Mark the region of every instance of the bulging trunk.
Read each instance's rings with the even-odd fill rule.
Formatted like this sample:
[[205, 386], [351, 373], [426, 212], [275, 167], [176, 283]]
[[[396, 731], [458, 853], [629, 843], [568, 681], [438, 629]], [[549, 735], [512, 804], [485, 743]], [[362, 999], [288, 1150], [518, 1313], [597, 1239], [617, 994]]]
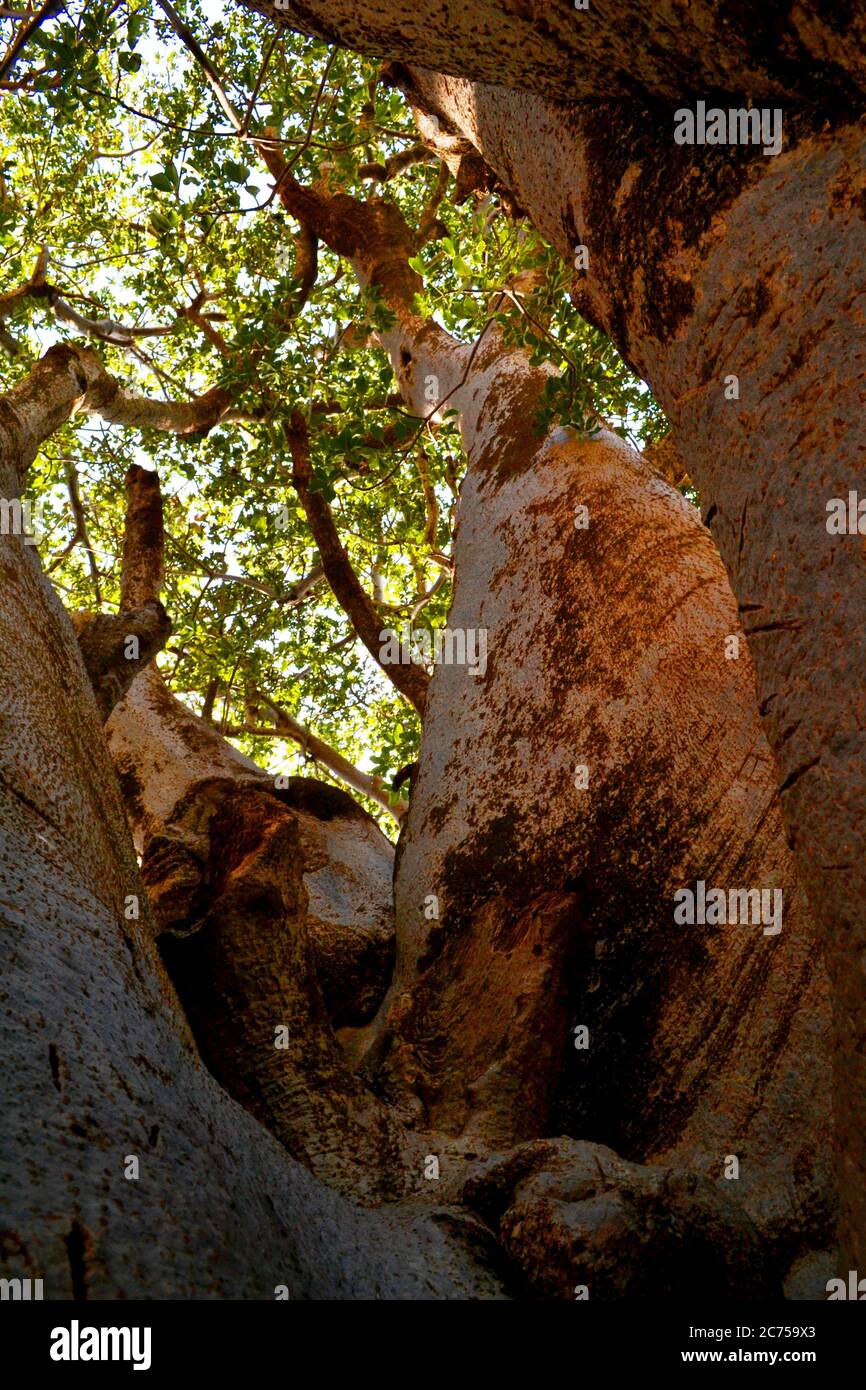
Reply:
[[369, 816], [343, 792], [302, 778], [273, 778], [245, 758], [171, 695], [154, 667], [137, 679], [106, 730], [142, 855], [142, 873], [162, 938], [162, 950], [207, 1065], [224, 1087], [321, 1178], [365, 1201], [397, 1196], [420, 1179], [423, 1164], [404, 1153], [404, 1130], [354, 1076], [333, 1032], [336, 1026], [365, 1023], [384, 993], [392, 962], [391, 847]]

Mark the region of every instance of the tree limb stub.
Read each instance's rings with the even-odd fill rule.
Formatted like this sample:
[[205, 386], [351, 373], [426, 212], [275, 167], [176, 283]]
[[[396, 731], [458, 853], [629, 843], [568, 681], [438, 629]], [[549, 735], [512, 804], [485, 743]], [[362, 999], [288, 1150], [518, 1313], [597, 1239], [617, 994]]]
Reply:
[[159, 478], [156, 472], [133, 464], [126, 474], [127, 509], [122, 561], [121, 610], [125, 611], [144, 604], [158, 602], [162, 588], [164, 564], [164, 518]]

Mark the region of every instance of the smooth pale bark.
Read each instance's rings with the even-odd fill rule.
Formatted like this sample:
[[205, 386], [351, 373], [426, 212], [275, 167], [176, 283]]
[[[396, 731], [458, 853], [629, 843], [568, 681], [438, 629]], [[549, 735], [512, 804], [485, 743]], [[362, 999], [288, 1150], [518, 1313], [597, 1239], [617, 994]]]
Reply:
[[562, 100], [641, 93], [671, 100], [685, 89], [760, 93], [814, 102], [817, 96], [866, 90], [866, 16], [855, 5], [832, 0], [817, 7], [806, 0], [780, 6], [769, 1], [743, 10], [711, 0], [659, 0], [650, 6], [641, 0], [587, 0], [580, 9], [570, 0], [473, 0], [473, 4], [453, 4], [438, 0], [298, 0], [258, 0], [251, 6], [298, 30], [372, 55], [423, 63], [440, 71], [531, 90]]
[[[71, 625], [41, 572], [35, 551], [19, 536], [0, 539], [0, 888], [4, 1139], [0, 1184], [3, 1217], [2, 1276], [44, 1278], [46, 1298], [272, 1298], [278, 1285], [300, 1298], [500, 1297], [500, 1280], [488, 1271], [477, 1226], [423, 1211], [362, 1212], [315, 1180], [245, 1110], [232, 1101], [203, 1068], [152, 937], [147, 906], [94, 699]], [[38, 368], [0, 409], [0, 497], [15, 497], [40, 440], [65, 419], [83, 384], [56, 359]], [[139, 1177], [127, 1177], [130, 1155], [139, 1161]]]

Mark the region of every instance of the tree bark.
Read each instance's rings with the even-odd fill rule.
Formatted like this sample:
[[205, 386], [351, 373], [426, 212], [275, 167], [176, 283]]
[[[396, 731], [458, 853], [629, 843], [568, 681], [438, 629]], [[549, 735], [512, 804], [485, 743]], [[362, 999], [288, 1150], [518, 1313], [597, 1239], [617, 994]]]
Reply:
[[[834, 1205], [828, 1167], [827, 989], [782, 826], [773, 762], [758, 722], [749, 652], [722, 565], [696, 511], [621, 440], [605, 429], [593, 440], [557, 427], [540, 440], [531, 425], [545, 375], [490, 337], [477, 350], [462, 386], [451, 391], [447, 347], [420, 332], [401, 380], [406, 393], [435, 375], [460, 412], [468, 466], [458, 506], [452, 631], [487, 631], [487, 674], [480, 680], [460, 665], [438, 665], [431, 685], [420, 759], [399, 852], [395, 883], [398, 953], [389, 1017], [379, 1028], [364, 1070], [414, 1124], [503, 1147], [558, 1130], [609, 1144], [628, 1158], [677, 1161], [717, 1175], [726, 1154], [740, 1154], [742, 1199], [767, 1236], [796, 1254], [798, 1240], [828, 1241]], [[781, 888], [786, 912], [781, 937], [763, 935], [760, 927], [681, 928], [673, 920], [674, 892], [700, 879], [725, 888]], [[590, 1049], [575, 1052], [573, 1029], [589, 1026]], [[588, 768], [588, 788], [573, 785], [580, 766]], [[740, 642], [738, 659], [725, 659], [730, 639]], [[588, 508], [588, 529], [575, 525], [582, 507]]]
[[[468, 347], [411, 313], [412, 276], [401, 257], [410, 244], [384, 204], [367, 213], [287, 184], [290, 196], [399, 310], [395, 330], [383, 336], [407, 403], [426, 415], [431, 377], [439, 403], [458, 407], [470, 466], [461, 501], [453, 627], [487, 633], [491, 656], [480, 680], [462, 666], [439, 666], [431, 686], [422, 757], [397, 875], [400, 959], [389, 1011], [365, 1067], [421, 1138], [432, 1125], [464, 1160], [560, 1125], [617, 1137], [631, 1158], [682, 1162], [714, 1174], [727, 1152], [743, 1159], [742, 1200], [780, 1261], [827, 1238], [825, 991], [783, 840], [769, 754], [752, 712], [749, 654], [724, 660], [738, 618], [714, 551], [689, 507], [606, 429], [595, 440], [531, 430], [544, 378], [492, 330]], [[408, 1290], [496, 1297], [501, 1287], [478, 1252], [479, 1230], [389, 1211], [371, 1220], [299, 1172], [258, 1124], [232, 1104], [204, 1073], [149, 936], [127, 912], [139, 885], [78, 650], [25, 547], [3, 544], [4, 696], [29, 732], [25, 749], [0, 732], [0, 766], [14, 834], [2, 876], [4, 909], [17, 933], [9, 971], [23, 1161], [12, 1152], [11, 1201], [36, 1212], [11, 1242], [18, 1258], [73, 1292], [153, 1290], [158, 1266], [172, 1296], [268, 1296], [278, 1261], [291, 1263], [301, 1294], [357, 1288], [343, 1254], [368, 1239], [367, 1265], [357, 1281], [380, 1297]], [[149, 781], [132, 759], [125, 765], [127, 798], [144, 832], [145, 870], [151, 874], [156, 917], [178, 934], [196, 926], [180, 977], [193, 1016], [199, 987], [210, 992], [194, 1024], [213, 1065], [288, 1143], [332, 1181], [369, 1199], [393, 1195], [392, 1175], [420, 1152], [374, 1105], [333, 1048], [305, 933], [298, 817], [249, 762], [171, 719], [163, 701], [161, 734], [149, 749]], [[786, 907], [781, 939], [747, 928], [673, 934], [673, 891], [699, 877], [726, 887], [781, 887]], [[549, 1180], [536, 1184], [538, 1150], [519, 1149], [478, 1188], [476, 1201], [524, 1269], [531, 1268]], [[4, 414], [8, 486], [19, 482], [32, 440], [87, 393], [87, 383], [65, 366], [43, 411], [30, 382]], [[574, 1268], [571, 1219], [588, 1192], [585, 1170], [600, 1158], [579, 1149], [556, 1178], [561, 1269]], [[276, 1076], [264, 1026], [286, 1001], [311, 1053]], [[117, 1132], [145, 1134], [153, 1183], [110, 1176]], [[639, 283], [622, 322], [650, 363], [669, 361], [647, 329], [645, 287]], [[230, 1024], [249, 980], [263, 1008], [247, 1041]], [[36, 1133], [52, 1105], [69, 1108], [78, 1161], [70, 1165], [68, 1132]], [[638, 1192], [646, 1180], [604, 1152], [600, 1177]], [[396, 1143], [385, 1179], [351, 1170], [351, 1150], [373, 1165]], [[588, 1020], [591, 1046], [576, 1064], [570, 1029]], [[602, 297], [626, 272], [611, 259], [595, 285]], [[47, 961], [35, 1017], [31, 1011], [35, 952]], [[661, 1216], [669, 1209], [666, 1179], [651, 1188]], [[93, 1153], [106, 1152], [103, 1184], [92, 1184]], [[286, 1235], [301, 1194], [304, 1233]], [[612, 1073], [624, 1092], [613, 1103], [601, 1090]], [[590, 773], [585, 791], [572, 783], [578, 760]], [[180, 1190], [170, 1215], [161, 1209], [167, 1185]], [[418, 1268], [394, 1274], [393, 1249]], [[46, 1235], [46, 1210], [70, 1215]], [[41, 852], [35, 888], [21, 874]], [[670, 360], [689, 335], [678, 320]], [[64, 790], [49, 812], [47, 778]], [[33, 610], [21, 641], [20, 599]], [[588, 507], [589, 527], [575, 527], [577, 508]], [[714, 1228], [709, 1194], [699, 1219]], [[335, 1121], [333, 1094], [347, 1098]]]
[[[364, 1022], [380, 1001], [391, 965], [390, 847], [369, 817], [346, 794], [304, 779], [274, 779], [241, 755], [172, 696], [153, 667], [138, 679], [106, 730], [142, 859], [142, 874], [159, 929], [168, 934], [162, 950], [204, 1058], [216, 1078], [320, 1178], [364, 1200], [389, 1199], [415, 1188], [422, 1172], [420, 1145], [353, 1075], [331, 1027]], [[311, 884], [313, 912], [304, 877], [325, 869], [325, 881]]]
[[[736, 608], [717, 554], [695, 510], [637, 454], [605, 428], [592, 440], [556, 426], [541, 439], [533, 427], [549, 368], [534, 369], [493, 324], [470, 346], [414, 312], [413, 238], [394, 207], [305, 191], [284, 177], [283, 202], [351, 260], [360, 281], [378, 284], [397, 322], [382, 334], [406, 406], [421, 417], [449, 405], [458, 411], [468, 466], [458, 507], [452, 632], [487, 634], [487, 671], [471, 673], [466, 663], [437, 665], [426, 707], [422, 752], [395, 874], [398, 966], [387, 1009], [376, 1025], [362, 1072], [398, 1106], [407, 1123], [457, 1138], [464, 1147], [507, 1146], [548, 1133], [553, 1123], [613, 1144], [631, 1158], [676, 1159], [717, 1174], [727, 1153], [744, 1155], [743, 1201], [770, 1241], [793, 1258], [800, 1242], [827, 1242], [834, 1202], [827, 1165], [826, 983], [785, 842], [772, 760], [755, 712], [753, 672]], [[782, 890], [787, 926], [781, 942], [754, 926], [696, 937], [673, 924], [674, 892], [700, 879], [728, 889]], [[584, 1065], [566, 1065], [570, 1028], [588, 1020], [595, 1040]], [[589, 768], [589, 788], [574, 789], [575, 764]]]
[[418, 0], [410, 6], [397, 0], [303, 0], [255, 0], [250, 6], [297, 30], [375, 56], [418, 62], [438, 71], [537, 92], [555, 99], [575, 101], [589, 97], [651, 95], [672, 100], [687, 88], [726, 92], [751, 91], [812, 102], [818, 93], [866, 91], [866, 18], [849, 4], [833, 0], [817, 9], [807, 4], [754, 6], [746, 15], [715, 0], [693, 0], [685, 6], [674, 0], [661, 0], [650, 8], [638, 0], [594, 0], [581, 10], [568, 0], [475, 0], [471, 6], [443, 5], [442, 0]]

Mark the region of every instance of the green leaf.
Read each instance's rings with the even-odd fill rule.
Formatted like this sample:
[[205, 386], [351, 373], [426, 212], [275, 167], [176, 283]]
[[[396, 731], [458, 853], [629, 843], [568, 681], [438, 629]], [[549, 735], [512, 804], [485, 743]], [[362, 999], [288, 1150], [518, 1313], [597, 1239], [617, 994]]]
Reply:
[[249, 176], [250, 172], [249, 168], [233, 160], [225, 160], [222, 167], [225, 174], [234, 184], [244, 184]]
[[145, 11], [138, 11], [130, 16], [127, 26], [127, 43], [130, 49], [135, 48], [140, 37], [146, 32], [148, 23], [147, 15]]
[[150, 182], [153, 187], [159, 191], [166, 192], [174, 192], [178, 186], [178, 174], [173, 164], [169, 164], [162, 169], [158, 174], [150, 176]]

